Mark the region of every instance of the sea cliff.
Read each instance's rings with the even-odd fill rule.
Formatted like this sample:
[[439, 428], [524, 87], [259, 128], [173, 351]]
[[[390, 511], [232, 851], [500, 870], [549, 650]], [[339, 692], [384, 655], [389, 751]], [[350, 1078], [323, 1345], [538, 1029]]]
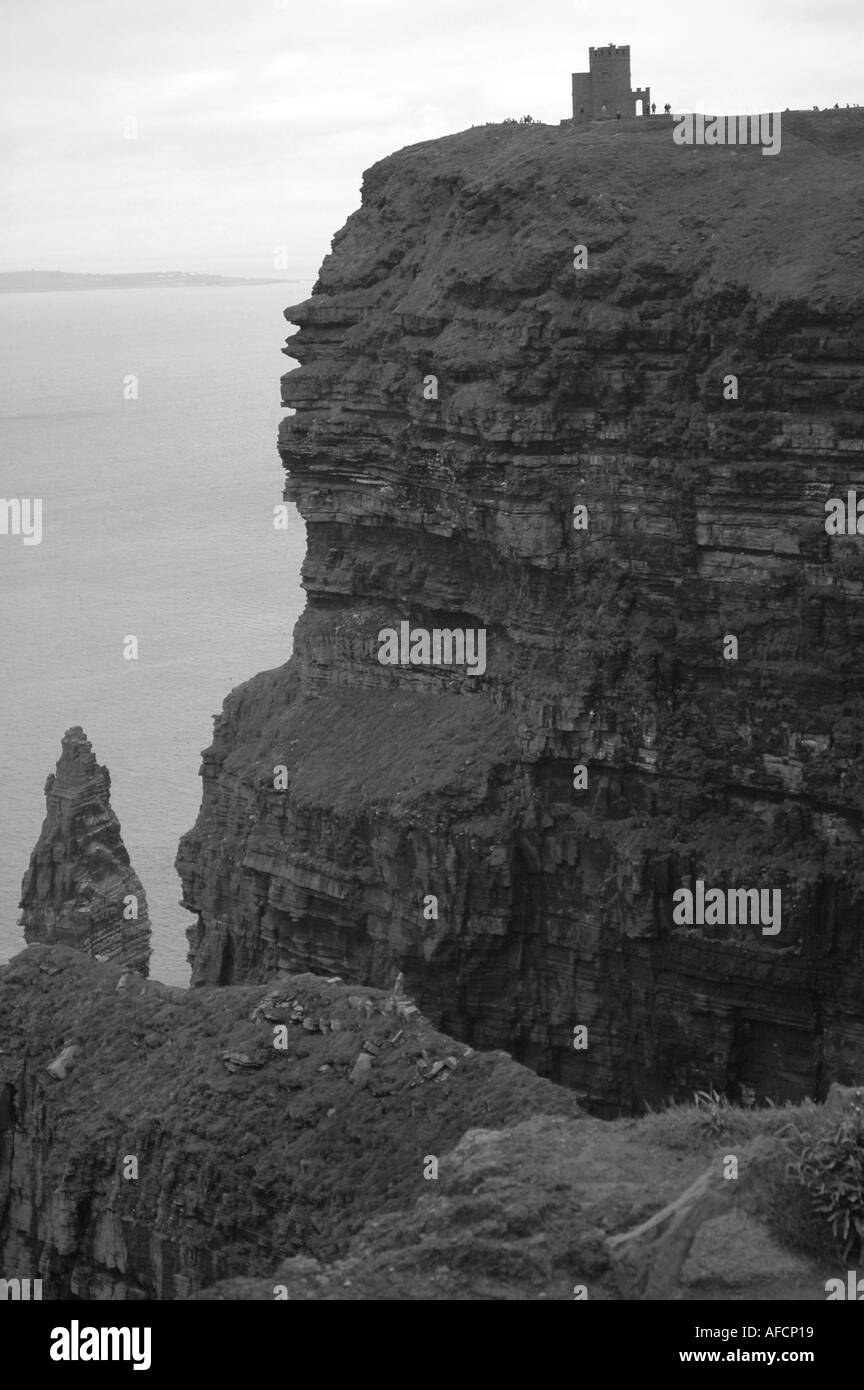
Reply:
[[[254, 677], [229, 695], [204, 758], [202, 811], [178, 852], [185, 904], [197, 917], [190, 936], [194, 983], [249, 983], [304, 969], [387, 987], [400, 969], [424, 1013], [446, 1032], [479, 1048], [498, 1048], [577, 1092], [601, 1115], [711, 1086], [732, 1096], [796, 1100], [857, 1079], [864, 1064], [862, 889], [864, 539], [826, 531], [826, 502], [864, 489], [864, 293], [858, 267], [864, 122], [857, 111], [784, 116], [782, 151], [675, 146], [669, 122], [480, 128], [403, 150], [366, 172], [360, 208], [336, 235], [310, 299], [285, 311], [297, 330], [285, 349], [301, 365], [283, 378], [285, 494], [306, 520], [305, 608], [287, 665]], [[380, 664], [380, 633], [405, 621], [418, 629], [484, 630], [486, 668]], [[675, 920], [675, 893], [700, 881], [709, 888], [781, 891], [781, 928]]]

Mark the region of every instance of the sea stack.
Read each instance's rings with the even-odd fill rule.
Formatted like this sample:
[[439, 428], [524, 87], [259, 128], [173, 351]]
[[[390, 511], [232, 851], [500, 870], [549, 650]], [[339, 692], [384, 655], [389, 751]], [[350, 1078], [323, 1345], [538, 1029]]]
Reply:
[[55, 773], [48, 776], [45, 787], [47, 813], [22, 884], [21, 917], [26, 943], [65, 944], [93, 957], [114, 960], [147, 976], [150, 952], [150, 924], [145, 894], [122, 839], [120, 823], [110, 804], [110, 776], [107, 768], [98, 764], [84, 731], [78, 725], [66, 731]]

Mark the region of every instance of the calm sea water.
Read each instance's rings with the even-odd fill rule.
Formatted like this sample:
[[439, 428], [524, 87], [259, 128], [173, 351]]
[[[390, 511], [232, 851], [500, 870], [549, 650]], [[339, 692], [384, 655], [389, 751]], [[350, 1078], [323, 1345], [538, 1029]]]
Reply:
[[[311, 285], [71, 292], [0, 295], [3, 391], [0, 406], [0, 496], [43, 498], [42, 544], [25, 546], [18, 537], [0, 535], [0, 963], [23, 948], [18, 905], [21, 881], [44, 817], [44, 781], [55, 766], [65, 728], [80, 723], [112, 777], [112, 801], [134, 866], [147, 892], [154, 929], [151, 974], [172, 984], [188, 983], [184, 930], [193, 920], [179, 905], [179, 882], [173, 866], [179, 836], [194, 823], [200, 799], [200, 751], [210, 743], [213, 716], [232, 686], [287, 659], [303, 598], [299, 578], [306, 531], [292, 507], [288, 531], [273, 529], [273, 507], [281, 501], [283, 473], [274, 444], [281, 409], [279, 377], [292, 364], [279, 352], [289, 331], [281, 309], [307, 296]], [[132, 633], [139, 639], [139, 660], [123, 659], [123, 639]], [[138, 400], [124, 400], [124, 377], [138, 377]]]

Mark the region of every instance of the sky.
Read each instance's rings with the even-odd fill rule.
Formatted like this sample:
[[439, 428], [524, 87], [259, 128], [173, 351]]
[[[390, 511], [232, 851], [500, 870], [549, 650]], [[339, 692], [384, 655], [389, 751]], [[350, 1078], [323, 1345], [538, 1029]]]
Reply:
[[658, 107], [669, 101], [674, 111], [753, 112], [864, 102], [862, 0], [735, 0], [699, 5], [663, 0], [431, 0], [135, 0], [3, 0], [0, 4], [0, 271], [28, 269], [90, 271], [178, 270], [313, 280], [335, 232], [359, 205], [362, 171], [396, 149], [488, 121], [527, 114], [553, 124], [570, 115], [570, 73], [587, 69], [587, 47], [630, 43], [633, 87], [649, 85]]

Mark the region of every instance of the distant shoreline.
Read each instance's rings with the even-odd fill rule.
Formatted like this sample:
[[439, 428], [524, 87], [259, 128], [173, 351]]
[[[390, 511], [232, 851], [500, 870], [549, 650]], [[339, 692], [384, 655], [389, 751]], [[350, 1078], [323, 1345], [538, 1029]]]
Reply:
[[0, 293], [27, 292], [48, 292], [62, 290], [82, 291], [95, 289], [114, 288], [118, 289], [232, 287], [271, 284], [295, 284], [304, 282], [276, 277], [260, 278], [236, 277], [180, 272], [140, 272], [105, 274], [62, 272], [21, 271], [17, 272], [0, 272]]

